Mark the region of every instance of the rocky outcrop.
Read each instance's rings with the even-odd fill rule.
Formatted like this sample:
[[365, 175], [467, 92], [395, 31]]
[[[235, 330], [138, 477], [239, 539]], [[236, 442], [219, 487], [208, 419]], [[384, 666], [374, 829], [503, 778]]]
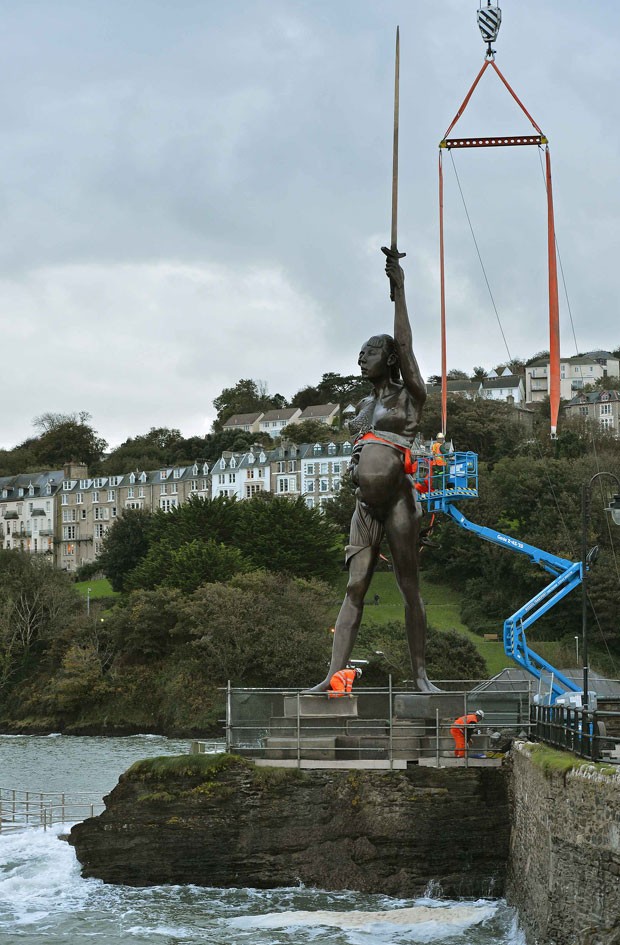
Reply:
[[148, 759], [133, 766], [107, 798], [105, 813], [73, 827], [69, 838], [81, 863], [83, 875], [126, 885], [185, 884], [268, 888], [302, 883], [328, 889], [348, 889], [408, 897], [422, 892], [431, 881], [440, 884], [445, 896], [502, 895], [509, 847], [509, 818], [505, 770], [500, 768], [440, 769], [417, 767], [396, 771], [366, 770], [309, 770], [262, 768], [234, 755]]
[[517, 908], [529, 941], [555, 945], [620, 945], [620, 770], [580, 763], [574, 756], [549, 750], [542, 746], [516, 743], [512, 764], [513, 826], [511, 843], [509, 899]]

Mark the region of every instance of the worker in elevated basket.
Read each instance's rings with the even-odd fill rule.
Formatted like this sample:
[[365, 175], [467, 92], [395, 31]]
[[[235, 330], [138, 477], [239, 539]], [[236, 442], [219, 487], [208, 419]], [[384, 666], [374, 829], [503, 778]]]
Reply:
[[471, 748], [472, 740], [471, 735], [473, 734], [472, 727], [478, 725], [484, 717], [484, 711], [478, 708], [475, 712], [460, 717], [455, 720], [450, 730], [451, 735], [454, 740], [455, 746], [454, 757], [465, 757], [466, 739], [467, 737], [467, 746]]
[[432, 467], [432, 488], [437, 489], [442, 489], [446, 465], [446, 461], [443, 455], [449, 452], [449, 448], [445, 442], [445, 435], [440, 431], [437, 436], [431, 447], [432, 457], [431, 463]]
[[348, 665], [347, 667], [333, 674], [330, 680], [330, 689], [327, 695], [331, 698], [341, 697], [351, 693], [354, 682], [362, 676], [362, 670], [358, 667], [354, 668]]

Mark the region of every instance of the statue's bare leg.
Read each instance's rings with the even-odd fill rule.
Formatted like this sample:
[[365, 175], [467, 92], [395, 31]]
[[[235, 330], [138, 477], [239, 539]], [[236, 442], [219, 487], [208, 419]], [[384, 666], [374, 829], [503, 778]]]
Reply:
[[364, 547], [352, 557], [349, 563], [349, 577], [345, 597], [341, 606], [335, 626], [331, 662], [327, 677], [320, 683], [307, 692], [325, 692], [329, 688], [330, 680], [334, 673], [345, 667], [351, 655], [355, 642], [363, 614], [364, 600], [373, 575], [379, 549], [379, 545]]
[[396, 501], [384, 521], [385, 532], [392, 555], [392, 561], [397, 582], [405, 603], [405, 627], [412, 665], [414, 686], [417, 691], [426, 692], [440, 692], [428, 679], [425, 666], [425, 649], [427, 625], [425, 607], [420, 593], [419, 574], [419, 528], [421, 513], [414, 500], [410, 489], [406, 487]]

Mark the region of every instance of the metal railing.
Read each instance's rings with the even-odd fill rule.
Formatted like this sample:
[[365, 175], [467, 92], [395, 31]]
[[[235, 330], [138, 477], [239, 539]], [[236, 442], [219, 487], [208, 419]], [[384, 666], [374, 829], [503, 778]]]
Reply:
[[0, 787], [0, 832], [12, 829], [20, 829], [28, 827], [41, 827], [45, 830], [55, 824], [74, 823], [101, 813], [105, 806], [101, 795], [92, 793], [43, 792]]
[[598, 710], [593, 711], [577, 707], [532, 705], [531, 710], [531, 733], [537, 740], [594, 761], [603, 761], [607, 763], [620, 765], [620, 734], [611, 734], [608, 730], [618, 732], [620, 728], [620, 711]]
[[[260, 762], [302, 767], [405, 767], [409, 764], [467, 764], [501, 754], [513, 736], [529, 734], [530, 688], [499, 687], [495, 690], [474, 691], [481, 681], [462, 681], [439, 681], [442, 692], [430, 694], [417, 693], [405, 687], [370, 688], [358, 686], [351, 695], [308, 694], [298, 689], [246, 689], [228, 687], [226, 691], [226, 750], [250, 757]], [[484, 720], [471, 729], [472, 743], [460, 758], [455, 757], [455, 742], [450, 730], [456, 719], [474, 712], [476, 708], [484, 709]]]

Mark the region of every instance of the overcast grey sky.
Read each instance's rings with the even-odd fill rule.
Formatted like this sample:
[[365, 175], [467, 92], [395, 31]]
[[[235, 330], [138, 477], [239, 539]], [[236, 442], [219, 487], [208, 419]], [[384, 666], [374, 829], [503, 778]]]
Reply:
[[[390, 331], [392, 315], [380, 246], [389, 241], [394, 27], [401, 28], [401, 171], [399, 221], [415, 347], [424, 375], [440, 371], [436, 147], [483, 61], [485, 48], [476, 25], [477, 0], [228, 0], [105, 0], [0, 0], [0, 302], [3, 402], [0, 445], [11, 447], [31, 433], [31, 418], [44, 411], [90, 411], [95, 428], [113, 445], [152, 426], [178, 426], [185, 435], [208, 433], [213, 416], [212, 398], [243, 376], [267, 381], [269, 390], [289, 396], [327, 371], [354, 373], [360, 343], [372, 333]], [[550, 140], [558, 239], [579, 350], [620, 345], [617, 303], [620, 198], [617, 177], [619, 144], [617, 92], [620, 87], [620, 4], [615, 0], [502, 0], [503, 22], [496, 48], [498, 65]], [[457, 151], [454, 160], [512, 357], [529, 355], [548, 346], [545, 194], [537, 148]], [[507, 357], [448, 157], [445, 170], [449, 367], [493, 366]], [[489, 69], [457, 130], [461, 134], [516, 134], [531, 128]], [[562, 293], [562, 354], [577, 352]]]

